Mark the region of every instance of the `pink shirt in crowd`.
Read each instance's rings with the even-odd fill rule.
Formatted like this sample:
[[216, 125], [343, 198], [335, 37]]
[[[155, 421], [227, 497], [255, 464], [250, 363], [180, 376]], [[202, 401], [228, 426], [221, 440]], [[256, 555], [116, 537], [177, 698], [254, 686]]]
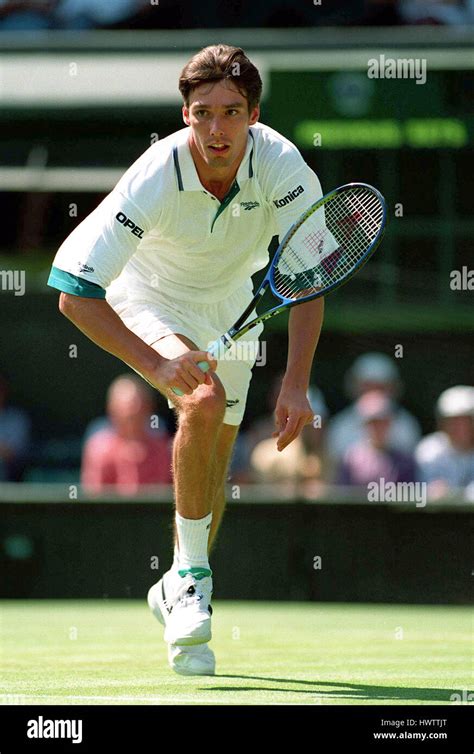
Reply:
[[148, 435], [139, 440], [131, 440], [120, 437], [112, 430], [108, 428], [96, 432], [86, 442], [83, 454], [81, 480], [85, 489], [91, 492], [99, 492], [107, 485], [114, 485], [119, 493], [130, 494], [136, 493], [141, 485], [166, 483], [172, 483], [171, 461], [171, 441], [168, 436], [158, 435]]

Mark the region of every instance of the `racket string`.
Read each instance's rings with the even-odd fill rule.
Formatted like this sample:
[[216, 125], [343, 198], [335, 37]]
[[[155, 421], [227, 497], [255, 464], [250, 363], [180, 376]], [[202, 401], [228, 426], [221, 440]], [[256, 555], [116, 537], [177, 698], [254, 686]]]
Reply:
[[288, 299], [302, 298], [338, 282], [351, 272], [363, 258], [381, 230], [384, 212], [382, 203], [377, 194], [364, 187], [350, 187], [335, 195], [325, 204], [304, 217], [287, 240], [274, 269], [273, 282], [278, 293]]

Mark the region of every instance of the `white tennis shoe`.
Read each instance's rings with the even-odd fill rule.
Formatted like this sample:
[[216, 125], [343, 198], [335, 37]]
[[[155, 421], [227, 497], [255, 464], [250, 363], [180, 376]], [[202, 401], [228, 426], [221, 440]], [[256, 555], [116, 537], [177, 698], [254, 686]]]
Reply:
[[205, 644], [186, 646], [171, 644], [168, 645], [168, 661], [170, 666], [176, 673], [187, 676], [196, 675], [215, 675], [215, 656], [213, 651]]
[[198, 580], [189, 572], [183, 578], [175, 571], [169, 571], [148, 591], [148, 603], [153, 613], [160, 623], [165, 626], [164, 639], [169, 645], [186, 646], [206, 644], [212, 638], [211, 627], [211, 619], [212, 609], [210, 602], [212, 591], [212, 580], [210, 576]]

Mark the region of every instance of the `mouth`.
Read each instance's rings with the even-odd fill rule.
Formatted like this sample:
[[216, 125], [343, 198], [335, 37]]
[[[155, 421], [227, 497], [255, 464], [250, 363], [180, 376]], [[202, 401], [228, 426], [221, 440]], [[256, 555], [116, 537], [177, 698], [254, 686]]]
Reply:
[[216, 142], [208, 145], [208, 149], [214, 154], [225, 155], [229, 152], [230, 148], [230, 145], [221, 143], [220, 142]]

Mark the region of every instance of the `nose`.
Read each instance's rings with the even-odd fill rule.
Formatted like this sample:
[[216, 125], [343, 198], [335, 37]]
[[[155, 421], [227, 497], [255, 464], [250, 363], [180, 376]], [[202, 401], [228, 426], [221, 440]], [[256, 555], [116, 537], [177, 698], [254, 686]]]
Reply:
[[215, 117], [212, 121], [211, 123], [210, 130], [210, 135], [213, 136], [222, 136], [224, 132], [221, 126], [221, 120], [219, 117]]

